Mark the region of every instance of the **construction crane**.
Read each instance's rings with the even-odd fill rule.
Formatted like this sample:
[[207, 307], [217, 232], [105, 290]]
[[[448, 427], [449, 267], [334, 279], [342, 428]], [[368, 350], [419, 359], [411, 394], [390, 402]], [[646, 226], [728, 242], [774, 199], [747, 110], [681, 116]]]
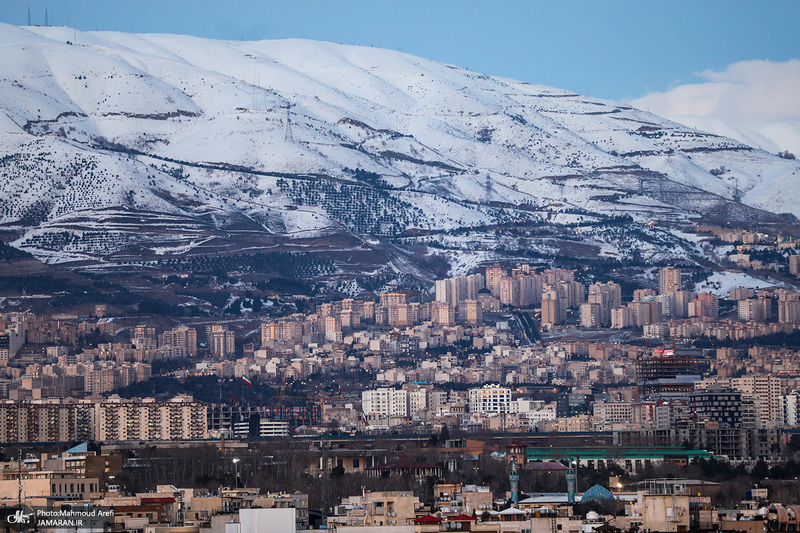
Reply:
[[284, 365], [282, 375], [281, 386], [280, 384], [279, 395], [277, 405], [278, 409], [280, 410], [285, 396], [285, 392], [287, 376], [287, 370], [291, 364], [291, 360]]

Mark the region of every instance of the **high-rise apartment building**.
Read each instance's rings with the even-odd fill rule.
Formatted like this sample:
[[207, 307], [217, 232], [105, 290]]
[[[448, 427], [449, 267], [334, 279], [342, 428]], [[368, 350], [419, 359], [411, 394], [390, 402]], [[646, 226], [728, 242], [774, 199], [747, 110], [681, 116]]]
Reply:
[[470, 326], [479, 326], [483, 324], [483, 306], [478, 300], [464, 300], [459, 306], [459, 317], [462, 322]]
[[380, 388], [375, 390], [362, 391], [362, 410], [365, 415], [376, 415], [389, 417], [394, 416], [405, 417], [409, 415], [409, 391], [401, 389]]
[[196, 401], [190, 396], [178, 396], [167, 401], [157, 401], [152, 398], [127, 400], [118, 398], [109, 398], [95, 404], [96, 440], [105, 441], [143, 441], [204, 439], [208, 437], [207, 404]]
[[737, 308], [738, 318], [745, 321], [760, 321], [769, 320], [772, 316], [772, 299], [768, 298], [752, 298], [737, 301]]
[[587, 303], [591, 304], [595, 304], [599, 306], [598, 325], [609, 325], [611, 321], [611, 310], [621, 307], [621, 285], [612, 282], [606, 283], [596, 283], [591, 285], [588, 290]]
[[91, 400], [53, 399], [26, 401], [0, 401], [0, 442], [10, 443], [35, 442], [75, 442], [95, 439], [95, 428], [94, 407]]
[[262, 346], [266, 346], [270, 341], [280, 341], [294, 343], [300, 342], [304, 334], [304, 324], [296, 320], [290, 319], [263, 323], [261, 328], [262, 338]]
[[235, 334], [226, 327], [221, 325], [212, 325], [207, 333], [207, 338], [210, 351], [214, 355], [222, 357], [235, 354]]
[[557, 291], [553, 290], [547, 290], [543, 292], [541, 307], [541, 320], [542, 326], [549, 327], [555, 325], [562, 324], [566, 317], [566, 298], [559, 298]]
[[745, 396], [753, 399], [757, 405], [755, 406], [762, 424], [766, 426], [777, 425], [780, 419], [781, 413], [781, 381], [779, 377], [765, 374], [750, 374], [732, 380], [733, 387]]
[[544, 283], [551, 284], [555, 284], [561, 281], [565, 281], [572, 282], [575, 280], [575, 270], [557, 269], [550, 269], [543, 272], [544, 279]]
[[494, 296], [499, 297], [500, 295], [500, 280], [505, 277], [507, 277], [508, 269], [498, 264], [496, 264], [486, 268], [485, 278], [486, 286]]
[[718, 297], [711, 293], [699, 293], [696, 298], [688, 303], [688, 317], [704, 317], [717, 318], [719, 306], [718, 303]]
[[461, 302], [465, 300], [476, 300], [479, 291], [485, 287], [485, 283], [483, 274], [474, 274], [474, 275], [443, 279], [436, 281], [436, 301], [443, 302], [455, 307]]
[[682, 289], [681, 276], [681, 270], [674, 267], [667, 267], [660, 270], [659, 275], [659, 294], [663, 295], [674, 291], [678, 291]]
[[779, 322], [796, 324], [800, 323], [800, 301], [796, 300], [784, 300], [778, 302], [778, 318]]
[[580, 323], [582, 327], [598, 327], [605, 325], [602, 320], [603, 316], [603, 312], [601, 304], [597, 303], [585, 303], [580, 305]]
[[789, 257], [789, 265], [790, 273], [796, 276], [800, 275], [800, 255], [793, 255]]
[[388, 306], [395, 305], [406, 304], [406, 294], [402, 293], [386, 293], [380, 295], [380, 305], [388, 307]]
[[611, 327], [615, 329], [622, 329], [632, 327], [633, 323], [631, 309], [627, 306], [612, 309], [611, 314]]
[[529, 274], [517, 273], [514, 277], [518, 284], [519, 296], [519, 306], [526, 307], [538, 304], [541, 300], [543, 281], [542, 275], [534, 274]]
[[800, 391], [794, 390], [785, 395], [781, 396], [780, 411], [780, 425], [785, 426], [796, 426], [800, 425]]
[[431, 320], [434, 325], [449, 327], [455, 325], [455, 312], [452, 306], [441, 302], [431, 302], [430, 308], [431, 310]]
[[188, 356], [197, 356], [197, 333], [195, 329], [184, 326], [180, 326], [171, 330], [166, 331], [159, 336], [158, 346], [167, 346], [180, 347], [184, 348]]

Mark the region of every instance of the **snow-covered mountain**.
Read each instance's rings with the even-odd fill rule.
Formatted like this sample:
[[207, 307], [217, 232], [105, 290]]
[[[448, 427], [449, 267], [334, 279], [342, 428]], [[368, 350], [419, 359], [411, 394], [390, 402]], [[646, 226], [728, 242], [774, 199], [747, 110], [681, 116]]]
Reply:
[[[467, 270], [476, 262], [490, 260], [498, 247], [520, 246], [544, 255], [565, 250], [554, 238], [512, 239], [495, 230], [513, 224], [529, 228], [568, 224], [590, 254], [658, 258], [659, 254], [700, 254], [694, 244], [660, 228], [688, 221], [780, 221], [779, 213], [800, 214], [799, 164], [725, 138], [697, 131], [630, 107], [561, 90], [477, 73], [393, 51], [302, 40], [247, 42], [218, 41], [185, 36], [76, 31], [69, 28], [0, 26], [0, 195], [0, 229], [4, 239], [46, 261], [98, 265], [173, 259], [193, 254], [281, 250], [328, 250], [343, 265], [359, 262], [359, 252], [378, 254], [398, 270], [419, 273], [412, 248], [467, 251], [450, 257], [450, 274]], [[635, 223], [613, 225], [619, 215], [629, 215]]]

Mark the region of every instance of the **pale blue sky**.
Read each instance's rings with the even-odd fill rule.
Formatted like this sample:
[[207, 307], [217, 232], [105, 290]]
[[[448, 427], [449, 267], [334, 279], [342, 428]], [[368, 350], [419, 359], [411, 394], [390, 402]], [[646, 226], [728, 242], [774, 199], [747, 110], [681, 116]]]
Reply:
[[278, 1], [143, 0], [0, 0], [0, 21], [25, 26], [30, 8], [33, 24], [43, 24], [46, 6], [50, 25], [70, 25], [80, 30], [108, 30], [188, 34], [211, 38], [256, 40], [293, 37], [389, 48], [491, 74], [568, 89], [600, 98], [627, 100], [696, 80], [694, 73], [710, 69], [722, 70], [730, 63], [753, 59], [781, 61], [800, 57], [800, 1], [794, 0], [588, 0], [584, 1], [422, 0], [292, 0]]

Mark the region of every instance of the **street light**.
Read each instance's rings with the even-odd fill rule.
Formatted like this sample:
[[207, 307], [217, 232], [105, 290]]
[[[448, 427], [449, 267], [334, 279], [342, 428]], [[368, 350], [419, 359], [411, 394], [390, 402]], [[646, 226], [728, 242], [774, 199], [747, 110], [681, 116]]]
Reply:
[[235, 458], [234, 457], [233, 462], [235, 466], [235, 488], [238, 489], [238, 463], [240, 460], [239, 458]]

